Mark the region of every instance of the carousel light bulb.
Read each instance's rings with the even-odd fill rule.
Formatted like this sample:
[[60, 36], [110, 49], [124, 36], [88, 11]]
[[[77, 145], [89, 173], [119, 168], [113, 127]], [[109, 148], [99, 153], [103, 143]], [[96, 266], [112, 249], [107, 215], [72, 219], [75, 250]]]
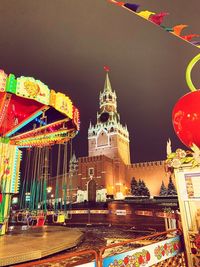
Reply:
[[47, 186], [47, 191], [49, 194], [52, 190], [52, 187], [50, 186], [48, 188]]

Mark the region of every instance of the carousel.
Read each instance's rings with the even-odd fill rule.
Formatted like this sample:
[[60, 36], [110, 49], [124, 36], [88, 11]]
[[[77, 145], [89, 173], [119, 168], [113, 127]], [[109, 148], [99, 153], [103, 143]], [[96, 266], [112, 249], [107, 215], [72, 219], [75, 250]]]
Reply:
[[[50, 188], [49, 184], [49, 176], [50, 154], [53, 146], [58, 144], [58, 153], [57, 160], [59, 165], [63, 156], [62, 162], [67, 162], [67, 144], [79, 132], [79, 111], [73, 104], [70, 98], [64, 94], [51, 89], [42, 82], [31, 77], [26, 77], [22, 76], [17, 79], [14, 74], [7, 75], [2, 69], [0, 72], [0, 235], [4, 235], [7, 232], [12, 200], [13, 196], [18, 195], [20, 200], [19, 203], [21, 209], [16, 214], [17, 221], [25, 221], [29, 225], [42, 226], [46, 218], [48, 202], [47, 195]], [[20, 163], [22, 159], [22, 153], [25, 153], [26, 163], [23, 179], [20, 179]], [[64, 214], [55, 215], [53, 215], [54, 221], [64, 221]], [[58, 210], [58, 204], [56, 196], [53, 209]], [[64, 207], [66, 207], [67, 196], [64, 194], [63, 198]], [[58, 181], [56, 181], [55, 194], [58, 194]], [[65, 163], [63, 163], [63, 172], [67, 172]], [[66, 189], [67, 184], [66, 177], [64, 177], [64, 184]]]

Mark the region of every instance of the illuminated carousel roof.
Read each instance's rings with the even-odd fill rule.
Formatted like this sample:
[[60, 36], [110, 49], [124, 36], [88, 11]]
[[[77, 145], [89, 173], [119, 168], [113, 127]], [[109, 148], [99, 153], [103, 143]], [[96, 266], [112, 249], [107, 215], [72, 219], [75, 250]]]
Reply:
[[77, 134], [80, 125], [79, 116], [79, 111], [73, 104], [70, 98], [64, 94], [59, 92], [56, 92], [40, 81], [30, 77], [26, 77], [22, 76], [17, 78], [12, 74], [8, 75], [2, 70], [0, 70], [0, 137], [2, 142], [7, 142], [19, 146], [43, 146], [66, 142]]

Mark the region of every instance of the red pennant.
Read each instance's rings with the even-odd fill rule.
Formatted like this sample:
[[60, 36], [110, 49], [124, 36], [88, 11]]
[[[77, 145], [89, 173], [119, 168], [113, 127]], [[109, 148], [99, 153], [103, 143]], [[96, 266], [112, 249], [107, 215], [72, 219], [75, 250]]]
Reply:
[[126, 3], [122, 2], [115, 3], [119, 6], [122, 6]]
[[158, 25], [160, 25], [163, 21], [164, 17], [167, 15], [168, 15], [170, 14], [166, 12], [162, 12], [151, 16], [149, 20]]
[[191, 41], [191, 39], [195, 37], [199, 37], [199, 35], [197, 34], [188, 34], [190, 35], [180, 36], [180, 37], [185, 40], [187, 41]]
[[126, 3], [119, 1], [121, 2], [118, 2], [114, 0], [110, 0], [108, 1], [119, 6], [122, 6]]

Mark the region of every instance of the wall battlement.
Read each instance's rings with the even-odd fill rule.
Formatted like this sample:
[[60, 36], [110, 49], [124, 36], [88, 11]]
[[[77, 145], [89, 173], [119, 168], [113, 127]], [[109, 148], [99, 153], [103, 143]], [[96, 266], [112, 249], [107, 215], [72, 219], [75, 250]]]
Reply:
[[85, 157], [81, 157], [79, 158], [79, 162], [83, 163], [86, 162], [92, 162], [101, 161], [105, 158], [110, 160], [111, 161], [113, 160], [109, 158], [104, 155], [96, 155], [98, 156]]
[[158, 161], [144, 162], [136, 163], [128, 165], [129, 170], [131, 168], [142, 168], [153, 167], [164, 166], [164, 162], [166, 161], [162, 160], [164, 161]]

